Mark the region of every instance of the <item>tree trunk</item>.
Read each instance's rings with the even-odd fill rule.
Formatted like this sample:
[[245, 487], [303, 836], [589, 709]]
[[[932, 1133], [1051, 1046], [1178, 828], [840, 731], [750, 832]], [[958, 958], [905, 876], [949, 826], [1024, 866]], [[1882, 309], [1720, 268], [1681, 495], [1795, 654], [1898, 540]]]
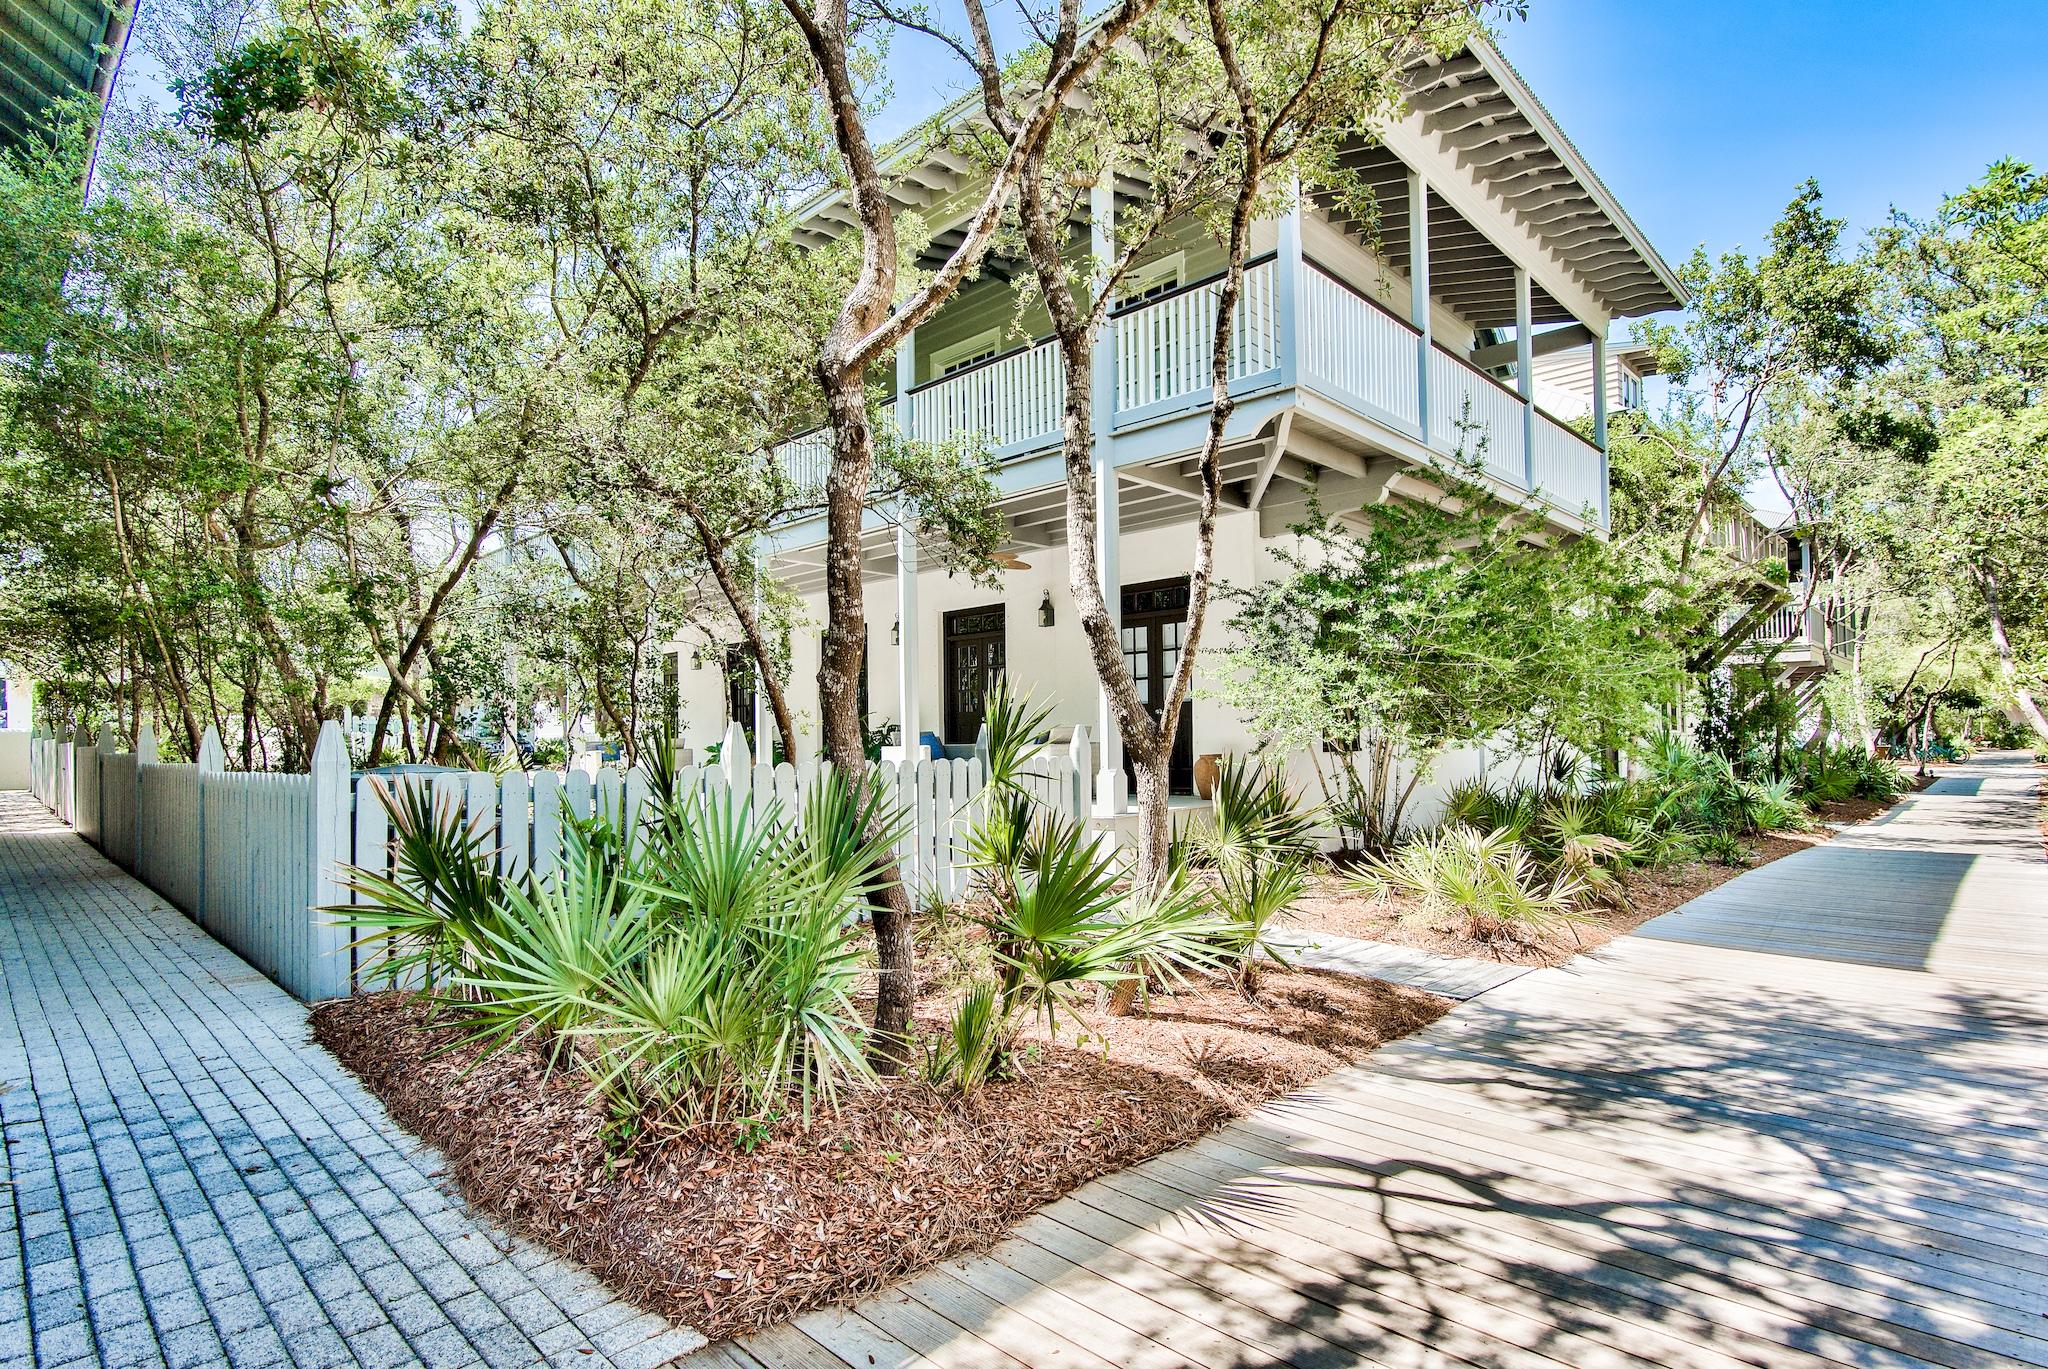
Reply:
[[2020, 673], [2005, 626], [1996, 572], [1987, 566], [1978, 572], [1979, 587], [1986, 606], [1992, 644], [1998, 659], [2002, 678], [2011, 692], [2020, 711], [2040, 743], [2048, 746], [2048, 720]]
[[[874, 440], [866, 410], [864, 377], [820, 367], [835, 439], [834, 459], [827, 480], [827, 619], [818, 678], [822, 727], [827, 755], [843, 775], [864, 777], [869, 774], [858, 704], [858, 683], [866, 634], [861, 530], [874, 461]], [[894, 859], [881, 869], [869, 899], [877, 952], [877, 992], [869, 1051], [870, 1061], [884, 1074], [897, 1073], [908, 1059], [910, 1022], [916, 994], [910, 896]]]

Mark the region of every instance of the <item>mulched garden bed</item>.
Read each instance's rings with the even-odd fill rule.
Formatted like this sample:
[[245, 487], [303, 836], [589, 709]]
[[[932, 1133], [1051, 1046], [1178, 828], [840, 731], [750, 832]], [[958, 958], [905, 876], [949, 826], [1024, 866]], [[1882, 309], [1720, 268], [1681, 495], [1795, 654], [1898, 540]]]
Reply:
[[[1890, 810], [1893, 803], [1857, 799], [1817, 805], [1812, 809], [1819, 826], [1808, 832], [1774, 834], [1745, 840], [1752, 858], [1742, 867], [1703, 862], [1627, 871], [1621, 877], [1622, 903], [1615, 907], [1591, 906], [1582, 909], [1583, 922], [1538, 941], [1484, 941], [1402, 919], [1416, 905], [1399, 895], [1382, 902], [1349, 892], [1342, 877], [1323, 876], [1284, 919], [1287, 925], [1333, 935], [1392, 943], [1445, 955], [1541, 967], [1556, 966], [1629, 933], [1652, 918], [1672, 910], [1745, 872], [1830, 839], [1834, 827], [1863, 822]], [[1917, 783], [1923, 789], [1935, 777]]]
[[1216, 985], [1152, 996], [1145, 1015], [1120, 1018], [1090, 1012], [1054, 1040], [1036, 1032], [1024, 1079], [995, 1082], [964, 1102], [907, 1077], [845, 1095], [838, 1111], [805, 1128], [783, 1121], [746, 1145], [731, 1127], [646, 1141], [623, 1156], [607, 1153], [604, 1112], [564, 1070], [550, 1076], [536, 1052], [520, 1049], [484, 1057], [430, 1024], [424, 1006], [408, 993], [371, 994], [321, 1005], [312, 1013], [313, 1036], [357, 1074], [405, 1127], [443, 1152], [449, 1175], [469, 1201], [590, 1268], [619, 1290], [714, 1339], [740, 1334], [816, 1306], [854, 1300], [942, 1259], [988, 1246], [1029, 1211], [1091, 1180], [1192, 1140], [1252, 1108], [1432, 1022], [1452, 1005], [1424, 992], [1356, 977], [1296, 969], [1266, 971], [1255, 1003]]

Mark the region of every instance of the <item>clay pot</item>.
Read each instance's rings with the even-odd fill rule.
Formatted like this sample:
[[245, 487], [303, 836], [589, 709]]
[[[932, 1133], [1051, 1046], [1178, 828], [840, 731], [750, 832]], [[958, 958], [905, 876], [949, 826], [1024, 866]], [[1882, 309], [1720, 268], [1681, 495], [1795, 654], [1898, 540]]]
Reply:
[[1196, 759], [1193, 769], [1194, 788], [1199, 797], [1206, 800], [1213, 798], [1222, 760], [1222, 753], [1206, 753]]

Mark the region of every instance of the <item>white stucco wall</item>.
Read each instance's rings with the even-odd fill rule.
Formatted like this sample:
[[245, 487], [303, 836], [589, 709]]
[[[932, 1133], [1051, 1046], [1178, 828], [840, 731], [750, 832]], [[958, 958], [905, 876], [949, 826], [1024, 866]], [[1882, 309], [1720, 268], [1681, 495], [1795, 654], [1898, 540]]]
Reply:
[[[1067, 554], [1063, 547], [1022, 552], [1029, 569], [1004, 571], [995, 585], [978, 585], [966, 578], [928, 569], [919, 576], [919, 648], [916, 669], [921, 729], [943, 736], [943, 624], [947, 612], [1001, 603], [1005, 609], [1006, 657], [1010, 678], [1052, 709], [1052, 725], [1097, 728], [1098, 688], [1069, 588]], [[1197, 664], [1192, 720], [1195, 752], [1248, 753], [1255, 741], [1238, 716], [1217, 700], [1219, 653], [1231, 640], [1227, 606], [1213, 602]], [[895, 578], [874, 578], [867, 583], [871, 722], [898, 722], [899, 649], [890, 643], [899, 593]], [[1491, 749], [1471, 748], [1444, 756], [1416, 792], [1405, 815], [1412, 825], [1432, 823], [1440, 814], [1444, 795], [1454, 786], [1482, 774], [1502, 782], [1523, 768], [1515, 758]], [[1215, 548], [1217, 575], [1224, 583], [1254, 583], [1280, 573], [1272, 539], [1260, 540], [1256, 513], [1238, 511], [1219, 516]], [[825, 604], [821, 593], [807, 600], [808, 620], [793, 637], [790, 694], [806, 757], [820, 750], [816, 681]], [[1188, 573], [1192, 551], [1192, 526], [1179, 525], [1128, 533], [1122, 539], [1122, 584], [1135, 585]], [[686, 656], [680, 675], [684, 743], [698, 749], [718, 739], [727, 724], [723, 677], [714, 659], [693, 671]], [[1289, 776], [1305, 796], [1320, 796], [1309, 759], [1290, 757]], [[1046, 629], [1037, 622], [1042, 597], [1049, 593], [1054, 607], [1055, 625]]]

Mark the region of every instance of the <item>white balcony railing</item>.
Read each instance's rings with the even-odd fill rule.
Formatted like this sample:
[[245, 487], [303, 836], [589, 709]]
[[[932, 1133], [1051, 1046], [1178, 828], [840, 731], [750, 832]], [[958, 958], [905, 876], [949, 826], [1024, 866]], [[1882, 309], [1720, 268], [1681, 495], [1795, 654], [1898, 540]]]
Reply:
[[[1785, 588], [1789, 599], [1775, 609], [1750, 630], [1745, 641], [1765, 648], [1783, 646], [1836, 646], [1838, 636], [1829, 609], [1818, 596], [1808, 605], [1806, 582], [1794, 581]], [[1725, 634], [1741, 620], [1746, 611], [1739, 608], [1724, 613], [1719, 621], [1719, 631]]]
[[823, 492], [830, 466], [832, 450], [832, 435], [828, 429], [820, 428], [783, 442], [774, 449], [774, 454], [801, 498]]
[[[1116, 410], [1122, 413], [1206, 393], [1211, 389], [1212, 346], [1221, 281], [1211, 281], [1118, 315], [1114, 321], [1114, 342], [1117, 361]], [[1236, 311], [1230, 377], [1234, 381], [1274, 369], [1281, 364], [1281, 334], [1275, 263], [1269, 259], [1246, 269]]]
[[1526, 488], [1527, 469], [1523, 428], [1523, 403], [1520, 396], [1439, 346], [1430, 355], [1431, 412], [1429, 441], [1432, 448], [1478, 462], [1487, 473], [1518, 488]]
[[[1288, 337], [1300, 338], [1294, 382], [1445, 455], [1462, 457], [1511, 490], [1529, 490], [1565, 513], [1604, 519], [1604, 460], [1598, 448], [1561, 423], [1526, 405], [1519, 394], [1439, 345], [1428, 349], [1428, 433], [1420, 432], [1419, 331], [1312, 261], [1302, 261], [1292, 294], [1298, 319], [1285, 314], [1281, 259], [1269, 258], [1248, 267], [1236, 314], [1229, 374], [1233, 382], [1268, 376], [1277, 385], [1286, 369]], [[1047, 340], [992, 359], [909, 392], [911, 435], [938, 443], [971, 432], [1002, 458], [1016, 457], [1057, 442], [1065, 397], [1058, 345]], [[1114, 316], [1109, 339], [1117, 362], [1113, 396], [1116, 426], [1144, 424], [1204, 406], [1210, 387], [1211, 346], [1220, 281], [1207, 281]], [[791, 439], [775, 449], [796, 487], [821, 493], [830, 461], [830, 434], [820, 430]]]
[[1312, 263], [1307, 263], [1300, 297], [1302, 352], [1300, 368], [1305, 383], [1368, 413], [1376, 411], [1412, 428], [1417, 422], [1419, 401], [1417, 331]]
[[1048, 341], [991, 360], [911, 392], [911, 434], [921, 441], [939, 443], [964, 433], [979, 433], [993, 450], [1019, 448], [1050, 438], [1059, 431], [1064, 401], [1060, 351], [1056, 343]]
[[1535, 492], [1559, 508], [1578, 515], [1590, 509], [1593, 522], [1601, 521], [1602, 496], [1601, 451], [1571, 429], [1539, 411], [1534, 415], [1534, 442], [1531, 465]]

